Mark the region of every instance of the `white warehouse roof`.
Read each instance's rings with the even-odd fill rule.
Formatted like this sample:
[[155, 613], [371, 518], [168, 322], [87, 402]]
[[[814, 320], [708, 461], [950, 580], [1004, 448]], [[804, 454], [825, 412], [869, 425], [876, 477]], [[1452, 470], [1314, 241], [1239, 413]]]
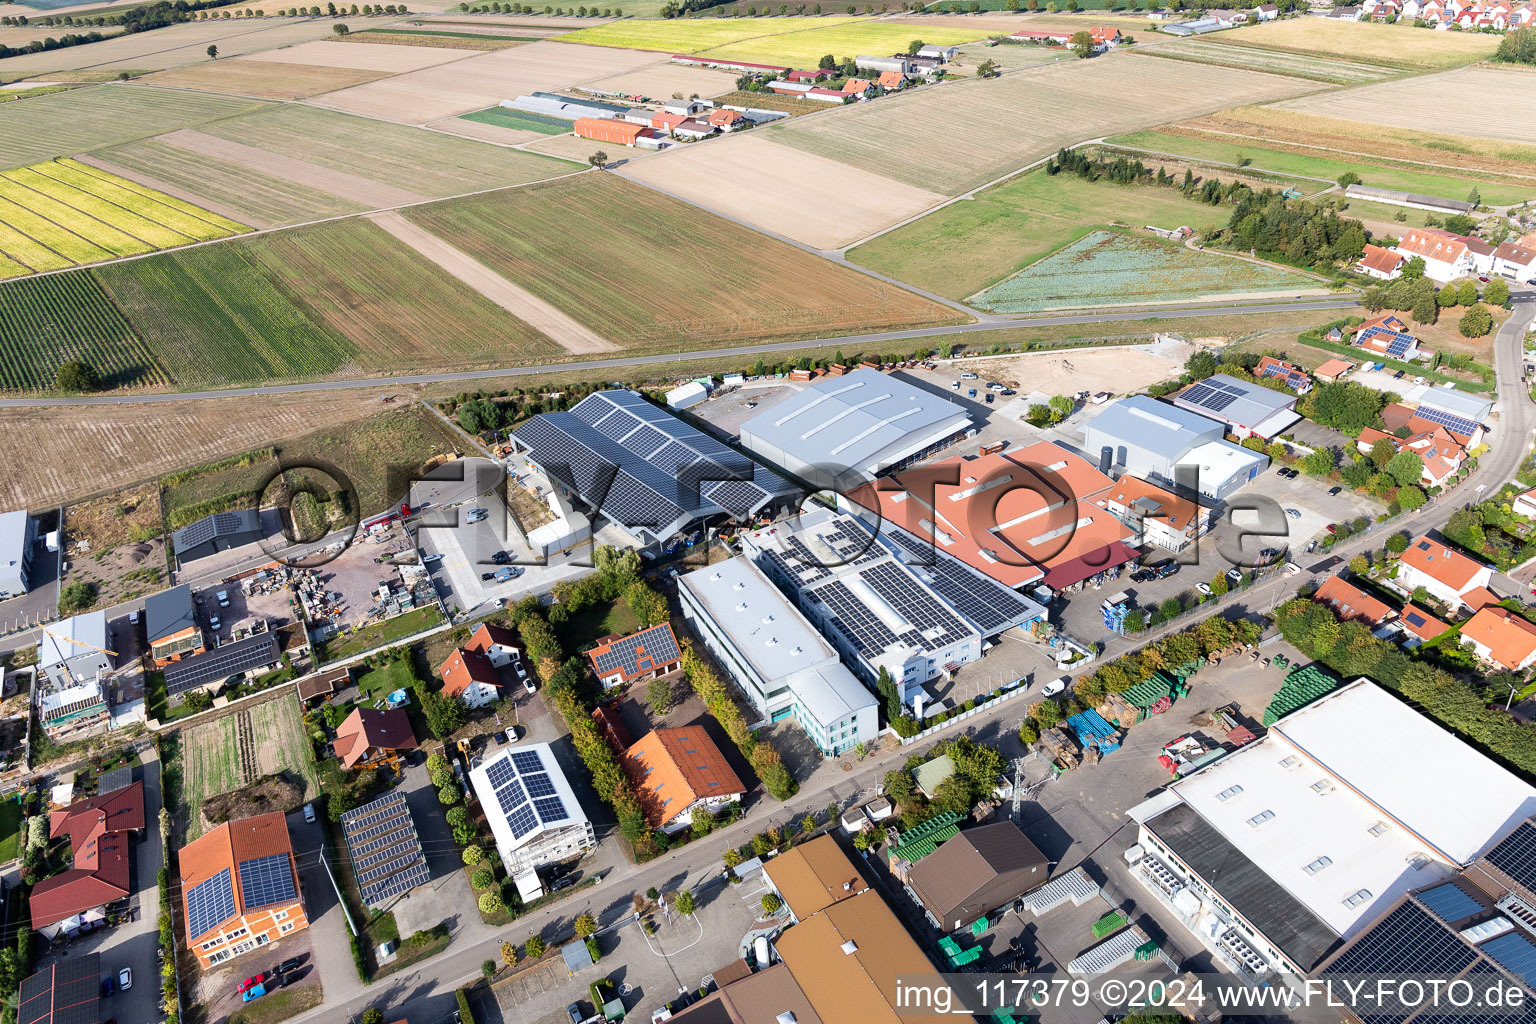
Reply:
[[[1206, 417], [1144, 395], [1133, 395], [1108, 406], [1085, 427], [1089, 446], [1098, 443], [1095, 434], [1128, 441], [1139, 448], [1154, 452], [1168, 460], [1175, 460], [1206, 440], [1219, 440], [1224, 435], [1220, 425]], [[1090, 456], [1096, 457], [1096, 452], [1090, 451]]]
[[724, 630], [728, 630], [738, 650], [763, 680], [777, 680], [802, 668], [837, 657], [833, 648], [749, 557], [742, 554], [710, 567], [695, 570], [679, 577], [679, 582]]
[[1172, 399], [1177, 406], [1218, 421], [1248, 430], [1266, 437], [1272, 437], [1299, 418], [1294, 409], [1298, 396], [1293, 392], [1272, 390], [1251, 380], [1245, 381], [1224, 373], [1218, 373], [1204, 380], [1196, 382]]
[[552, 831], [585, 822], [587, 818], [547, 742], [505, 748], [470, 771], [470, 781], [480, 801], [500, 850], [515, 850]]

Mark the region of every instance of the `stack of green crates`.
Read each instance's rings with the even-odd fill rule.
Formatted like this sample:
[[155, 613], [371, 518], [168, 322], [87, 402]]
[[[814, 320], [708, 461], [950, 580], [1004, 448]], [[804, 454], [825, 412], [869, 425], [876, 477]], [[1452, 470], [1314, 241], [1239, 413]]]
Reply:
[[1338, 680], [1325, 670], [1315, 665], [1292, 667], [1281, 688], [1275, 695], [1263, 716], [1263, 725], [1268, 728], [1285, 716], [1308, 705], [1331, 692], [1339, 686]]

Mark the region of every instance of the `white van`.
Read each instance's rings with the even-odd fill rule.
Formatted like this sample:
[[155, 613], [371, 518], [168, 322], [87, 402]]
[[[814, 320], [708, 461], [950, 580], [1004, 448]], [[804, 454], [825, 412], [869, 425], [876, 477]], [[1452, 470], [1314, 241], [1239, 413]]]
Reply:
[[316, 813], [312, 803], [306, 803], [303, 808], [304, 821], [307, 823], [315, 823], [317, 819]]

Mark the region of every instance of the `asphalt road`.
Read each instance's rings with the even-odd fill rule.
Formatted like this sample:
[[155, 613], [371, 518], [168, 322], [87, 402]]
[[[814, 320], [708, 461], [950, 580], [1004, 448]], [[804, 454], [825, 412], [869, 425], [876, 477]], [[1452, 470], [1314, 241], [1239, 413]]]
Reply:
[[1358, 301], [1352, 297], [1251, 304], [1234, 303], [1132, 311], [1096, 312], [1071, 315], [1030, 318], [812, 339], [765, 345], [748, 345], [684, 352], [618, 357], [606, 359], [445, 373], [365, 378], [196, 392], [11, 399], [0, 400], [0, 408], [113, 405], [244, 397], [477, 380], [514, 376], [534, 376], [573, 370], [588, 370], [756, 355], [840, 345], [861, 346], [929, 337], [961, 335], [1014, 328], [1121, 322], [1156, 318], [1171, 320], [1214, 315], [1344, 309], [1354, 307]]

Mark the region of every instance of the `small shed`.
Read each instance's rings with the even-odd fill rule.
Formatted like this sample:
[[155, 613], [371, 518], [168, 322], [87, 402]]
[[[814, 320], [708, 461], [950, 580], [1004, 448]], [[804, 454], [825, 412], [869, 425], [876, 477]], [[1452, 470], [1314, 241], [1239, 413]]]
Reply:
[[708, 398], [709, 393], [705, 386], [697, 381], [691, 381], [667, 392], [665, 398], [668, 407], [676, 410], [685, 409], [698, 404]]
[[946, 753], [919, 766], [913, 773], [914, 779], [920, 791], [930, 799], [934, 798], [940, 785], [956, 772], [956, 766], [952, 758]]
[[561, 954], [567, 968], [572, 975], [585, 968], [593, 965], [594, 960], [585, 940], [578, 939], [561, 946]]

